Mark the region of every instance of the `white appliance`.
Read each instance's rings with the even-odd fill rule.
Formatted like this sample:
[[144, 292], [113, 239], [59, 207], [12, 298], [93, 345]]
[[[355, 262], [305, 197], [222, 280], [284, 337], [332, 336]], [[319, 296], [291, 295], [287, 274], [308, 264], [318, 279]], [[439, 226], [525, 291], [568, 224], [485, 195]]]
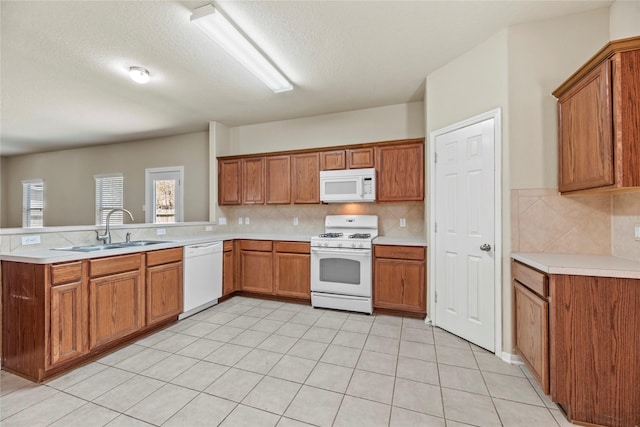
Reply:
[[218, 299], [222, 296], [223, 242], [205, 242], [184, 247], [183, 300], [183, 313], [178, 317], [181, 319], [188, 317], [216, 304]]
[[311, 298], [312, 306], [362, 312], [371, 314], [373, 310], [372, 303], [372, 241], [378, 234], [378, 217], [374, 215], [328, 215], [325, 220], [325, 233], [311, 238]]
[[364, 169], [336, 170], [320, 172], [320, 198], [322, 202], [329, 203], [364, 202], [374, 202], [376, 199], [376, 175], [375, 168], [366, 168]]

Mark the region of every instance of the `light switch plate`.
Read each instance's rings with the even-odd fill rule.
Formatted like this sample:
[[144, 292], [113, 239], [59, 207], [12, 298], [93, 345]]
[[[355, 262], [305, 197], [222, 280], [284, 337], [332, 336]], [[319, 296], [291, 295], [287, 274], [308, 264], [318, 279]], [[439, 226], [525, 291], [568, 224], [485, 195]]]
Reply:
[[244, 218], [240, 217], [238, 219], [238, 224], [241, 225], [243, 224], [243, 219]]
[[636, 241], [640, 241], [640, 225], [635, 225], [634, 237]]
[[249, 225], [250, 224], [250, 220], [249, 217], [245, 217], [245, 224]]
[[157, 235], [166, 235], [166, 229], [157, 229]]
[[400, 218], [400, 227], [406, 227], [406, 219], [404, 218]]
[[219, 218], [218, 219], [218, 225], [226, 225], [227, 223], [227, 222], [225, 217], [221, 217]]
[[23, 236], [21, 237], [21, 241], [22, 245], [30, 245], [39, 244], [41, 243], [41, 239], [40, 235], [31, 235], [27, 236]]
[[293, 224], [294, 226], [299, 224], [299, 222], [298, 217], [294, 217], [293, 220]]
[[211, 226], [205, 226], [205, 231], [212, 231], [213, 229], [213, 227]]

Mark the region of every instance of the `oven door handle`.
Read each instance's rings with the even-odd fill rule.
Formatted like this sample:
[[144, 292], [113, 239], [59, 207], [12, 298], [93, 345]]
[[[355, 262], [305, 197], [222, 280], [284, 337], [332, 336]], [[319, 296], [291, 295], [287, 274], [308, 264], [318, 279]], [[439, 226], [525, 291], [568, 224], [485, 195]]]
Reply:
[[330, 248], [322, 248], [312, 247], [310, 252], [321, 254], [321, 253], [342, 254], [350, 254], [367, 256], [371, 256], [371, 249], [352, 249]]

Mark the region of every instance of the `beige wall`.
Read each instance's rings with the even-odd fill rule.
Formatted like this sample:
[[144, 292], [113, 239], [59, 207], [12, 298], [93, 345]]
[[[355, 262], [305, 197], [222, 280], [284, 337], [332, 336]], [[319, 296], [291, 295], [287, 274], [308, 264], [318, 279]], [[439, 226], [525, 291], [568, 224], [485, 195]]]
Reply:
[[124, 206], [132, 212], [136, 222], [144, 222], [143, 206], [145, 197], [145, 169], [169, 166], [184, 166], [184, 221], [208, 221], [208, 203], [209, 193], [208, 132], [199, 132], [179, 136], [42, 153], [16, 156], [6, 158], [2, 170], [3, 185], [6, 190], [6, 202], [2, 209], [3, 227], [21, 227], [22, 179], [43, 178], [45, 183], [45, 226], [84, 225], [95, 223], [95, 183], [93, 175], [122, 172], [124, 176]]
[[509, 27], [509, 106], [510, 114], [509, 127], [511, 172], [510, 176], [511, 188], [557, 188], [557, 120], [556, 99], [550, 94], [609, 40], [609, 19], [608, 8], [601, 8], [589, 12]]
[[7, 207], [6, 200], [6, 188], [7, 179], [5, 179], [3, 174], [6, 167], [7, 157], [0, 157], [0, 228], [6, 227], [7, 220], [4, 209], [6, 205]]
[[223, 148], [218, 155], [234, 155], [343, 145], [399, 139], [424, 137], [424, 104], [420, 102], [402, 104], [288, 120], [230, 128], [230, 142], [228, 151]]
[[612, 40], [636, 36], [640, 35], [640, 0], [617, 0], [610, 6], [610, 39]]

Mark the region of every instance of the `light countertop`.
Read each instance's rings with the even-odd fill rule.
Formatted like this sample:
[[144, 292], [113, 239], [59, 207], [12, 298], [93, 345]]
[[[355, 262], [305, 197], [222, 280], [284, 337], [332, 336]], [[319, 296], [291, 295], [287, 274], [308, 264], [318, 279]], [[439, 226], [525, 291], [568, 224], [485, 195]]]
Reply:
[[395, 237], [377, 236], [373, 241], [373, 245], [389, 245], [412, 246], [419, 246], [424, 247], [428, 246], [426, 240], [422, 238], [412, 237]]
[[511, 256], [515, 260], [546, 273], [553, 274], [625, 278], [640, 279], [640, 262], [612, 256], [586, 255], [559, 254], [543, 253], [512, 253]]
[[310, 242], [310, 236], [255, 233], [238, 233], [234, 234], [212, 234], [196, 236], [180, 237], [173, 237], [165, 243], [143, 246], [123, 248], [117, 248], [90, 252], [68, 251], [40, 248], [29, 250], [18, 251], [9, 253], [0, 253], [0, 260], [7, 261], [22, 262], [36, 264], [46, 264], [119, 255], [185, 246], [193, 244], [238, 239], [267, 240], [294, 241]]

